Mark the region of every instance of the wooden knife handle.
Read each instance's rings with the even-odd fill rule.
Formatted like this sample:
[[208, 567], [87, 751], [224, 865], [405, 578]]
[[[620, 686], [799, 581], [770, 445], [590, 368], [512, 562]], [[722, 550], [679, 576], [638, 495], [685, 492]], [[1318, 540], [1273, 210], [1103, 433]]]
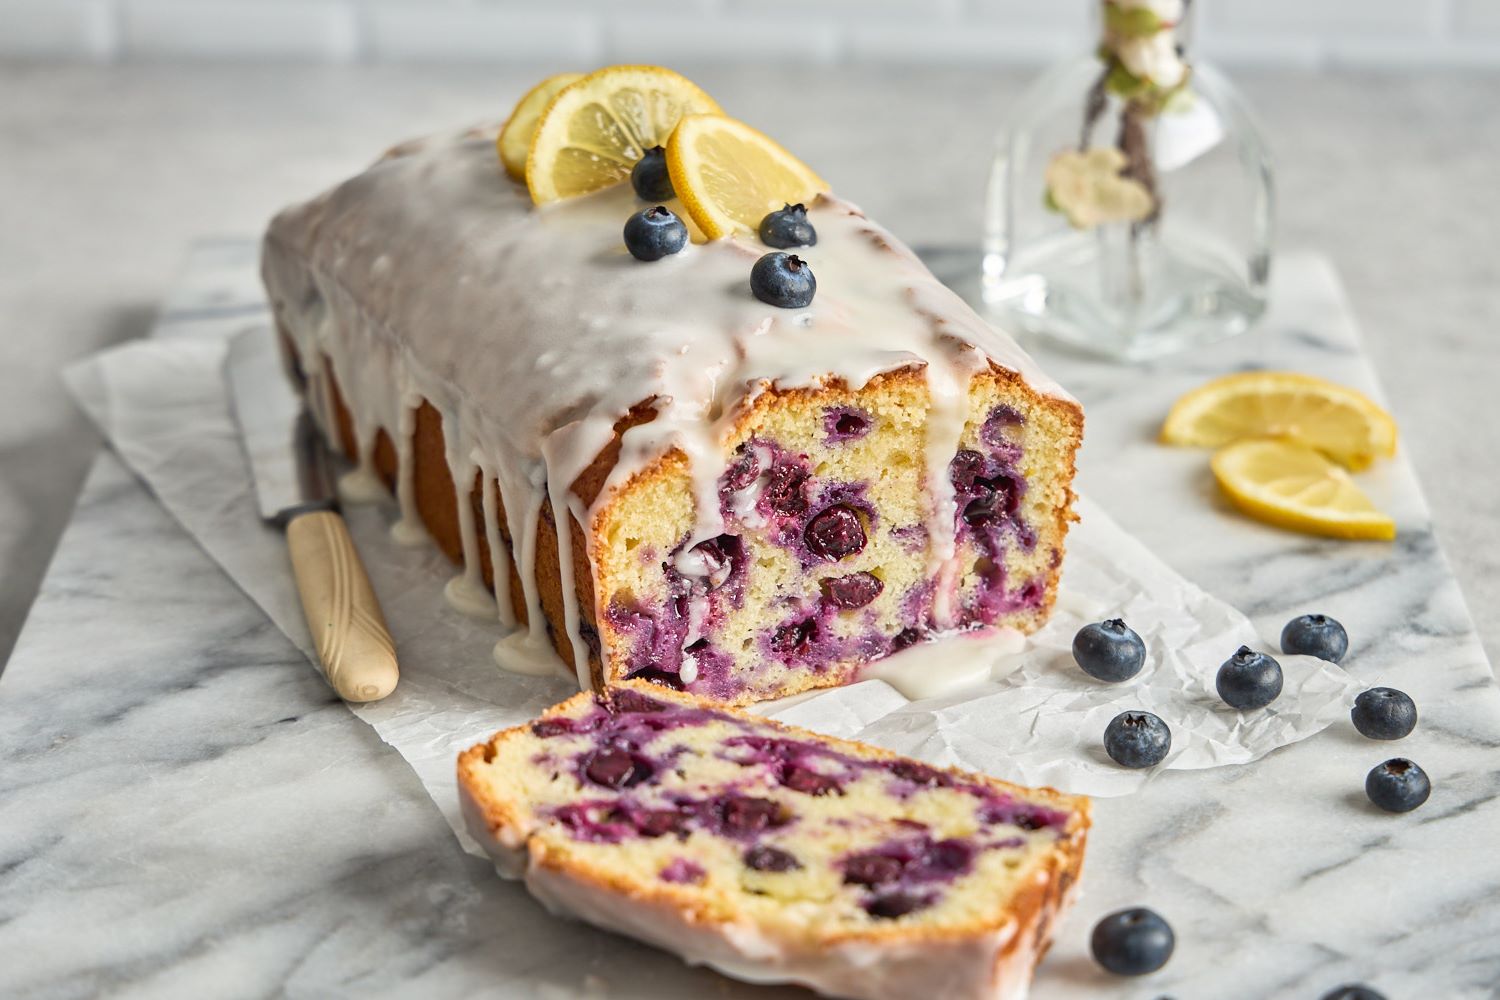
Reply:
[[399, 674], [394, 645], [371, 585], [342, 517], [334, 511], [316, 511], [295, 516], [287, 526], [287, 540], [294, 572], [306, 619], [326, 678], [341, 697], [354, 703], [384, 699], [396, 686]]

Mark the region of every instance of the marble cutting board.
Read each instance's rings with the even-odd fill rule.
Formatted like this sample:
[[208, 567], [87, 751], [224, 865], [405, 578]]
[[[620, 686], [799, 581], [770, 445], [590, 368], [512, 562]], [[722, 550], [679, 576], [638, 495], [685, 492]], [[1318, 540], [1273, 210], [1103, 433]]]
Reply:
[[[552, 922], [519, 890], [460, 853], [413, 776], [334, 700], [297, 654], [106, 452], [99, 460], [0, 688], [0, 995], [765, 997], [806, 993], [745, 987], [584, 927]], [[1217, 997], [1315, 997], [1343, 980], [1367, 980], [1396, 997], [1495, 997], [1500, 970], [1500, 780], [1500, 696], [1430, 527], [1420, 493], [1404, 459], [1380, 468], [1364, 482], [1397, 517], [1402, 537], [1392, 546], [1318, 542], [1240, 521], [1216, 499], [1203, 455], [1151, 444], [1167, 402], [1205, 377], [1243, 366], [1292, 367], [1375, 388], [1335, 277], [1322, 258], [1289, 255], [1279, 263], [1273, 314], [1255, 335], [1141, 370], [1046, 356], [1043, 362], [1083, 399], [1090, 414], [1081, 485], [1178, 570], [1252, 615], [1268, 641], [1291, 614], [1317, 608], [1344, 619], [1355, 642], [1347, 666], [1359, 678], [1409, 690], [1423, 711], [1420, 730], [1397, 748], [1368, 742], [1343, 725], [1246, 767], [1167, 774], [1134, 797], [1101, 801], [1080, 903], [1039, 976], [1034, 997]], [[250, 242], [201, 244], [161, 319], [160, 336], [239, 328], [264, 318]], [[1086, 958], [1087, 929], [1100, 913], [1138, 901], [1157, 907], [1179, 928], [1179, 952], [1167, 970], [1142, 982], [1109, 981]], [[1410, 817], [1381, 816], [1362, 800], [1363, 772], [1394, 751], [1414, 756], [1435, 776], [1433, 801]], [[961, 286], [974, 264], [966, 254], [933, 254], [935, 266]]]

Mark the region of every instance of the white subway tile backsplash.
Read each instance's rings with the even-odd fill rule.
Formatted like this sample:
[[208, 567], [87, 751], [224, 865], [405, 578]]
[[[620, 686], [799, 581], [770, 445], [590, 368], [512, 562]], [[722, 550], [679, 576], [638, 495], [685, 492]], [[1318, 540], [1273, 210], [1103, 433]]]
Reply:
[[857, 25], [850, 30], [848, 50], [853, 58], [871, 61], [984, 64], [1042, 65], [1069, 54], [1084, 54], [1088, 49], [1080, 45], [1079, 39], [1065, 30], [1050, 32], [1022, 31], [993, 24], [906, 24], [884, 23]]
[[346, 0], [121, 0], [122, 50], [127, 57], [292, 59], [336, 62], [350, 60], [358, 54], [359, 40], [357, 8]]
[[417, 6], [405, 3], [382, 3], [369, 9], [366, 20], [370, 58], [383, 61], [493, 60], [510, 59], [565, 60], [586, 68], [602, 61], [603, 28], [598, 20], [578, 13], [539, 13], [492, 5]]
[[1268, 33], [1311, 33], [1326, 39], [1384, 35], [1410, 36], [1436, 34], [1441, 24], [1444, 0], [1204, 0], [1200, 14], [1212, 26], [1229, 30]]
[[1194, 44], [1194, 51], [1212, 63], [1232, 67], [1247, 66], [1283, 69], [1316, 69], [1325, 57], [1324, 47], [1316, 38], [1305, 35], [1257, 35], [1233, 32], [1220, 32], [1203, 38]]
[[[609, 60], [692, 62], [723, 60], [833, 62], [841, 59], [1035, 65], [1068, 53], [1087, 51], [1090, 7], [1098, 0], [0, 0], [0, 57], [37, 57], [155, 59], [201, 58], [294, 59], [314, 61], [563, 60], [580, 67]], [[1195, 48], [1220, 61], [1237, 65], [1314, 67], [1319, 65], [1500, 67], [1491, 57], [1500, 41], [1500, 0], [1196, 0]]]
[[66, 57], [103, 59], [113, 55], [115, 46], [113, 9], [107, 0], [0, 0], [0, 57]]
[[1500, 0], [1453, 0], [1453, 24], [1456, 34], [1460, 37], [1482, 36], [1492, 38], [1500, 38]]
[[1382, 69], [1403, 70], [1442, 67], [1465, 69], [1500, 69], [1500, 37], [1485, 41], [1462, 41], [1444, 44], [1400, 42], [1373, 40], [1337, 40], [1329, 43], [1326, 63], [1334, 66], [1364, 69]]
[[794, 27], [775, 19], [734, 15], [689, 19], [643, 19], [632, 12], [613, 17], [606, 38], [606, 57], [611, 60], [630, 62], [680, 62], [688, 64], [708, 60], [752, 58], [772, 62], [782, 61], [833, 62], [840, 54], [839, 29], [834, 19], [803, 17]]
[[1090, 28], [1090, 0], [968, 0], [967, 14], [977, 21], [1002, 23], [1023, 34], [1036, 31], [1061, 30], [1073, 33], [1081, 39]]

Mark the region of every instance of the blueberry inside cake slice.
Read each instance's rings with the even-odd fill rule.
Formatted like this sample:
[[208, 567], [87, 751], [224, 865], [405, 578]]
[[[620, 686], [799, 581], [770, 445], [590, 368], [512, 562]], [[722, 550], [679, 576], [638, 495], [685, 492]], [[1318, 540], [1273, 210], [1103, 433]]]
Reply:
[[527, 726], [507, 730], [460, 756], [459, 783], [468, 825], [505, 874], [521, 878], [548, 908], [629, 935], [746, 981], [801, 983], [828, 995], [864, 998], [920, 996], [1022, 998], [1081, 867], [1089, 816], [1087, 800], [931, 766], [858, 743], [831, 739], [665, 691], [628, 686], [572, 697]]

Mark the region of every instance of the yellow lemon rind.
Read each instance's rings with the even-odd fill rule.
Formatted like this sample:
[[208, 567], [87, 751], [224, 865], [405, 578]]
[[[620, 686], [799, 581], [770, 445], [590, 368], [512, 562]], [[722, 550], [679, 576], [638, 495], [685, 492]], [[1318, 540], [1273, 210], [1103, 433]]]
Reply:
[[[559, 90], [583, 77], [583, 73], [567, 72], [549, 76], [532, 87], [518, 100], [496, 138], [497, 153], [503, 168], [510, 179], [525, 183], [525, 169], [535, 128], [546, 108]], [[526, 114], [542, 95], [548, 96], [535, 110], [535, 114]], [[519, 130], [530, 127], [524, 136], [519, 135]]]
[[[721, 113], [721, 108], [702, 88], [677, 72], [664, 67], [640, 64], [622, 64], [602, 68], [575, 81], [557, 93], [540, 115], [532, 137], [527, 159], [525, 180], [534, 204], [541, 205], [590, 193], [601, 188], [560, 192], [549, 175], [550, 162], [544, 154], [550, 142], [556, 152], [566, 147], [561, 132], [566, 129], [570, 112], [592, 97], [607, 93], [606, 84], [638, 84], [644, 78], [655, 78], [661, 85], [658, 90], [674, 89], [682, 98], [683, 115], [702, 112]], [[675, 122], [660, 135], [649, 137], [653, 144], [665, 145]], [[626, 179], [627, 174], [604, 186], [611, 186]]]
[[755, 234], [759, 220], [749, 221], [737, 219], [719, 208], [700, 182], [694, 163], [697, 154], [692, 148], [693, 133], [710, 128], [721, 129], [732, 133], [742, 142], [758, 146], [799, 182], [799, 189], [778, 193], [778, 201], [811, 204], [819, 194], [829, 191], [829, 185], [813, 170], [777, 142], [751, 126], [721, 114], [694, 114], [681, 118], [666, 146], [667, 166], [675, 192], [696, 225], [710, 241], [738, 234]]
[[[1398, 433], [1394, 419], [1381, 407], [1358, 390], [1303, 373], [1255, 371], [1231, 374], [1213, 380], [1184, 395], [1175, 402], [1161, 428], [1161, 443], [1181, 446], [1218, 447], [1250, 437], [1281, 437], [1318, 449], [1353, 470], [1366, 469], [1376, 458], [1387, 458], [1395, 455]], [[1314, 433], [1277, 435], [1274, 428], [1245, 427], [1243, 433], [1227, 436], [1204, 433], [1202, 423], [1206, 417], [1244, 397], [1273, 394], [1299, 394], [1331, 400], [1361, 415], [1368, 433], [1366, 440], [1351, 448], [1348, 440], [1337, 442]]]
[[[1217, 451], [1211, 461], [1213, 473], [1222, 492], [1237, 509], [1255, 519], [1274, 526], [1301, 533], [1346, 540], [1367, 540], [1390, 541], [1396, 537], [1396, 524], [1389, 516], [1375, 508], [1353, 484], [1348, 485], [1366, 505], [1354, 510], [1289, 503], [1243, 473], [1241, 459], [1246, 449], [1268, 446], [1301, 450], [1319, 456], [1316, 451], [1273, 439], [1250, 439], [1231, 444]], [[1330, 470], [1339, 468], [1329, 462]]]

